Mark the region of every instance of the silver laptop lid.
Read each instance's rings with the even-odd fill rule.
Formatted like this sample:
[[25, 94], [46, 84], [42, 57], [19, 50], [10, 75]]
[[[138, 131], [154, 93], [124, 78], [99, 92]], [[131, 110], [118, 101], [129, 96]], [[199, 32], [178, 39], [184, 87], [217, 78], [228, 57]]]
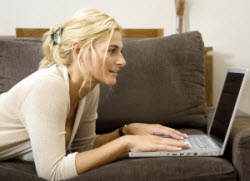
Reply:
[[243, 87], [248, 69], [238, 68], [229, 68], [227, 71], [226, 77], [217, 104], [208, 133], [208, 137], [209, 135], [218, 145], [221, 149], [221, 154], [223, 154], [225, 149], [226, 145], [230, 132], [236, 112], [239, 100]]

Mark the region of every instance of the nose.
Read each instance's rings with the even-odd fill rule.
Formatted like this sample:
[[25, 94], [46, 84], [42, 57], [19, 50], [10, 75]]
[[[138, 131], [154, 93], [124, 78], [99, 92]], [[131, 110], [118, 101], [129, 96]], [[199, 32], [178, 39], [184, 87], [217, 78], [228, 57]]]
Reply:
[[121, 53], [116, 63], [117, 64], [121, 66], [122, 67], [124, 67], [126, 64], [126, 62], [122, 54]]

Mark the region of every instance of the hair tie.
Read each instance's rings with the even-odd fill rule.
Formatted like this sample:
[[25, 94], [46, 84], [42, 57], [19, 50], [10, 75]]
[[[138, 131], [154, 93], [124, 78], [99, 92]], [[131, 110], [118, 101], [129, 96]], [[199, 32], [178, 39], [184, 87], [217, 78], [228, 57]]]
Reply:
[[61, 41], [62, 33], [63, 29], [60, 25], [60, 27], [58, 27], [55, 33], [50, 35], [52, 40], [57, 44], [60, 45]]

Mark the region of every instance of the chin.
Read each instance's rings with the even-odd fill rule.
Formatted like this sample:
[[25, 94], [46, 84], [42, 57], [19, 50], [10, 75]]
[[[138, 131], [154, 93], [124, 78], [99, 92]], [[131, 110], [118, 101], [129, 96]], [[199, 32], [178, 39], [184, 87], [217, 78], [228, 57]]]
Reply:
[[98, 82], [101, 83], [111, 86], [114, 86], [116, 84], [116, 80], [106, 80], [108, 81], [103, 80]]
[[103, 77], [99, 79], [99, 81], [97, 82], [102, 83], [110, 86], [114, 86], [116, 83], [117, 82], [116, 77], [107, 76], [105, 80]]
[[111, 81], [107, 83], [109, 84], [107, 85], [111, 86], [114, 86], [116, 83], [116, 81]]
[[107, 79], [107, 83], [104, 79], [103, 82], [103, 83], [109, 85], [110, 86], [114, 86], [116, 83], [116, 78], [110, 78], [112, 79]]

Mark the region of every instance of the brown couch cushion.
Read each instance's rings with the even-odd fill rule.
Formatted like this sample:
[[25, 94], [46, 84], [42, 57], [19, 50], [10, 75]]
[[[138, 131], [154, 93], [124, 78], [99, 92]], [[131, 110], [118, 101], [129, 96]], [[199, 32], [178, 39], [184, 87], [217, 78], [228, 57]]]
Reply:
[[128, 64], [118, 73], [116, 85], [109, 91], [109, 87], [105, 85], [101, 85], [101, 93], [98, 111], [99, 115], [97, 122], [97, 132], [109, 132], [119, 127], [124, 124], [135, 122], [158, 123], [173, 127], [187, 127], [202, 128], [206, 127], [205, 106], [205, 78], [204, 69], [203, 42], [199, 32], [192, 32], [160, 38], [150, 39], [124, 40], [124, 49], [123, 54]]
[[17, 38], [0, 38], [0, 65], [1, 69], [0, 74], [0, 94], [7, 91], [13, 86], [21, 80], [30, 74], [38, 69], [38, 65], [39, 63], [42, 58], [41, 47], [41, 40], [39, 39]]
[[[161, 157], [157, 158], [146, 158], [122, 159], [98, 168], [94, 169], [79, 176], [69, 179], [71, 181], [94, 181], [92, 180], [105, 181], [109, 180], [116, 181], [131, 181], [154, 180], [161, 181], [165, 180], [172, 181], [195, 181], [193, 180], [206, 181], [237, 180], [237, 175], [235, 170], [231, 163], [220, 157]], [[44, 179], [36, 177], [35, 165], [31, 162], [17, 161], [0, 162], [0, 180], [17, 180], [21, 181], [34, 180], [44, 180]], [[205, 134], [199, 130], [191, 129], [184, 129], [180, 131], [190, 134]]]

